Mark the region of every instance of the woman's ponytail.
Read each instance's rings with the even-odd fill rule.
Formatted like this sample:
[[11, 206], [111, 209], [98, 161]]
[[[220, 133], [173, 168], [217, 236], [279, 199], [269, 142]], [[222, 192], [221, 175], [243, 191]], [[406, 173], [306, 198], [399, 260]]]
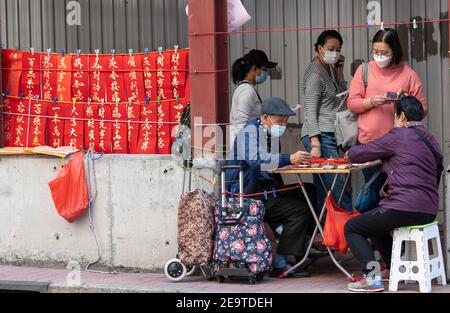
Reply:
[[234, 62], [234, 63], [232, 67], [232, 77], [234, 84], [237, 84], [245, 79], [246, 76], [252, 67], [248, 62], [247, 63], [243, 57], [238, 59]]

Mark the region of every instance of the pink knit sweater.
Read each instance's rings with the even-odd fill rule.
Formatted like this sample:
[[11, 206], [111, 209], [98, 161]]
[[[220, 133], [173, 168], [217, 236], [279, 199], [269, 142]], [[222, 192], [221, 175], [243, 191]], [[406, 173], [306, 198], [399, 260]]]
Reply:
[[416, 72], [408, 66], [403, 64], [395, 65], [382, 69], [378, 67], [374, 61], [369, 62], [370, 68], [370, 73], [368, 79], [368, 87], [366, 92], [365, 90], [362, 75], [362, 65], [357, 71], [351, 83], [349, 93], [348, 106], [349, 110], [355, 113], [359, 113], [358, 123], [359, 127], [359, 141], [364, 144], [379, 138], [388, 133], [394, 127], [394, 102], [388, 103], [380, 107], [367, 110], [363, 108], [363, 100], [377, 95], [384, 95], [388, 92], [396, 92], [401, 89], [408, 94], [417, 98], [423, 105], [424, 110], [426, 115], [428, 110], [426, 101], [423, 92], [422, 83]]

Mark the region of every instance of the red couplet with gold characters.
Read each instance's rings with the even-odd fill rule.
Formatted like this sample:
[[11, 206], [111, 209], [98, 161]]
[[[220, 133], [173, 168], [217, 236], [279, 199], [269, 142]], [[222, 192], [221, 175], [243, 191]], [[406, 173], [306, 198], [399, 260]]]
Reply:
[[19, 51], [12, 50], [6, 49], [2, 49], [2, 56], [1, 60], [2, 64], [2, 90], [12, 96], [19, 96], [20, 89], [20, 84], [22, 73], [22, 66], [23, 52]]

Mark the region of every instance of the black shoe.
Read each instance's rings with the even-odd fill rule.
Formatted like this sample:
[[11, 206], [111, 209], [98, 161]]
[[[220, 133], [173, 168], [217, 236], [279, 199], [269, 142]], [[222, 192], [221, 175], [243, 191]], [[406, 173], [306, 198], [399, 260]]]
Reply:
[[291, 272], [286, 276], [283, 276], [284, 273], [293, 267], [290, 265], [286, 265], [285, 268], [281, 269], [274, 268], [270, 273], [270, 277], [275, 278], [304, 278], [312, 276], [307, 272], [304, 270], [300, 268], [298, 268]]

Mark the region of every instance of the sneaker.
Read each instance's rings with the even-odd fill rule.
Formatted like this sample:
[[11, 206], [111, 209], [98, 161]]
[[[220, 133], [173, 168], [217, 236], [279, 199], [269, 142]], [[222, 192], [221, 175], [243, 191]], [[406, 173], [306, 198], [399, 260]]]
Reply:
[[270, 276], [270, 277], [275, 278], [303, 278], [310, 277], [310, 274], [304, 270], [300, 268], [298, 268], [291, 272], [285, 277], [281, 277], [283, 276], [281, 275], [293, 267], [292, 266], [288, 264], [283, 269], [275, 268], [271, 271]]
[[374, 292], [381, 292], [385, 290], [384, 284], [381, 278], [381, 276], [378, 276], [374, 278], [376, 279], [371, 279], [367, 277], [362, 278], [356, 282], [348, 284], [348, 290], [355, 292], [367, 292], [365, 293]]

